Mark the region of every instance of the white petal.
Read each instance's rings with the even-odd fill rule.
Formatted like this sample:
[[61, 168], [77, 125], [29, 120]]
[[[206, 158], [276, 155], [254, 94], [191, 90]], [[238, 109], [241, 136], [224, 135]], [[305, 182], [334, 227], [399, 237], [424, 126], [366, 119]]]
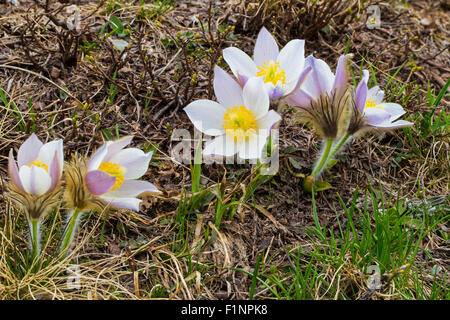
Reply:
[[127, 148], [114, 155], [110, 160], [110, 162], [118, 164], [126, 169], [125, 178], [126, 180], [131, 179], [137, 179], [144, 175], [148, 171], [148, 166], [152, 156], [152, 152], [145, 154], [142, 150], [135, 148]]
[[305, 62], [304, 53], [304, 48], [305, 40], [292, 40], [286, 44], [286, 45], [280, 52], [278, 57], [278, 61], [280, 64], [280, 68], [285, 71], [286, 79], [286, 86], [285, 90], [287, 94], [294, 89], [297, 83], [299, 77], [304, 67]]
[[133, 210], [137, 212], [139, 211], [139, 205], [142, 200], [135, 198], [114, 198], [101, 196], [102, 199], [106, 202], [113, 206], [125, 209], [129, 209]]
[[262, 129], [266, 131], [269, 135], [270, 134], [270, 130], [281, 120], [281, 116], [276, 112], [273, 110], [269, 110], [269, 112], [257, 121], [258, 123], [258, 129]]
[[206, 100], [202, 99], [193, 102], [184, 108], [184, 110], [187, 114], [189, 118], [196, 128], [205, 134], [215, 136], [223, 134], [225, 131], [223, 127], [223, 119], [226, 109], [221, 105], [215, 102], [210, 100]]
[[235, 106], [239, 106], [243, 105], [242, 91], [242, 87], [228, 74], [224, 70], [217, 66], [214, 69], [214, 91], [217, 98], [220, 104], [226, 108], [229, 108]]
[[249, 110], [253, 112], [257, 120], [268, 112], [270, 102], [268, 93], [266, 90], [262, 79], [254, 77], [248, 80], [243, 90], [243, 96], [244, 104]]
[[64, 162], [63, 146], [63, 142], [62, 138], [57, 140], [53, 141], [47, 143], [42, 146], [39, 152], [38, 157], [38, 158], [50, 168], [51, 165], [53, 161], [56, 152], [58, 156], [58, 157], [60, 173], [62, 173]]
[[333, 85], [334, 79], [334, 75], [327, 63], [320, 59], [316, 59], [312, 56], [309, 56], [305, 62], [305, 68], [311, 65], [312, 69], [311, 73], [302, 85], [302, 89], [309, 94], [312, 98], [316, 100], [321, 94], [330, 92]]
[[111, 141], [107, 141], [92, 155], [88, 163], [88, 169], [87, 171], [97, 170], [100, 165], [103, 161], [108, 151], [108, 147], [113, 143]]
[[105, 162], [109, 161], [112, 157], [126, 146], [132, 142], [133, 136], [127, 136], [114, 141], [111, 141], [111, 143], [108, 147], [108, 151], [103, 160], [103, 162]]
[[382, 103], [377, 106], [381, 108], [385, 111], [388, 112], [391, 116], [390, 120], [392, 121], [398, 118], [404, 114], [405, 114], [405, 112], [402, 106], [398, 104], [394, 103]]
[[383, 110], [379, 108], [365, 108], [364, 111], [364, 116], [371, 126], [372, 125], [377, 126], [378, 124], [383, 123], [389, 121], [390, 117], [390, 114]]
[[[239, 151], [238, 156], [243, 159], [258, 159], [262, 158], [262, 151], [267, 141], [267, 134], [259, 135], [260, 134], [255, 134], [248, 137], [248, 139], [238, 145]], [[267, 129], [263, 131], [268, 131]]]
[[249, 56], [241, 50], [234, 47], [230, 47], [223, 50], [223, 57], [229, 66], [236, 78], [240, 75], [244, 75], [248, 78], [256, 76], [257, 72], [257, 66]]
[[275, 62], [277, 58], [279, 51], [276, 41], [272, 35], [268, 32], [266, 28], [263, 27], [259, 33], [256, 42], [254, 50], [254, 61], [257, 66], [263, 65], [263, 63], [271, 60]]
[[383, 103], [382, 102], [384, 98], [384, 91], [380, 90], [379, 86], [375, 86], [370, 89], [369, 90], [367, 94], [367, 98], [373, 100], [377, 104]]
[[37, 159], [39, 152], [39, 151], [43, 144], [38, 138], [35, 134], [32, 134], [21, 146], [18, 151], [17, 159], [19, 168], [25, 165], [29, 164]]
[[29, 166], [31, 167], [26, 166], [22, 166], [19, 171], [19, 176], [25, 191], [34, 195], [41, 195], [47, 192], [51, 185], [51, 179], [49, 175], [45, 169], [38, 167], [34, 165]]
[[375, 127], [383, 129], [393, 129], [411, 126], [413, 125], [413, 123], [408, 121], [402, 120], [397, 120], [399, 121], [391, 122], [387, 122], [379, 123], [376, 125], [374, 125]]
[[104, 196], [114, 198], [133, 198], [145, 192], [149, 192], [160, 193], [160, 191], [152, 184], [146, 181], [134, 180], [125, 180], [119, 188], [115, 190], [107, 192]]
[[236, 144], [233, 139], [230, 138], [225, 134], [217, 137], [212, 140], [207, 142], [203, 152], [204, 155], [212, 155], [223, 156], [227, 157], [232, 156], [238, 152]]

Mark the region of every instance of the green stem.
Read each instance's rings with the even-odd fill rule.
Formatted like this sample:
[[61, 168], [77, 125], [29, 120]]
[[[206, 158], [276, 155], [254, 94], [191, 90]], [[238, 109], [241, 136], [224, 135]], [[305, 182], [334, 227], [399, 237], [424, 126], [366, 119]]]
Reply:
[[352, 136], [347, 132], [340, 140], [338, 144], [334, 147], [332, 152], [331, 153], [329, 158], [332, 159], [336, 154], [343, 146], [347, 140]]
[[328, 159], [329, 154], [334, 140], [332, 139], [327, 139], [326, 142], [325, 148], [318, 163], [313, 170], [312, 175], [312, 176], [317, 177], [320, 173], [322, 170]]
[[33, 261], [40, 256], [40, 221], [38, 220], [31, 220], [30, 223], [31, 246], [31, 248]]
[[61, 251], [65, 257], [67, 254], [68, 249], [73, 239], [78, 225], [79, 219], [80, 218], [82, 213], [79, 209], [75, 209], [70, 211], [69, 216], [70, 217], [62, 238], [60, 249], [60, 253]]

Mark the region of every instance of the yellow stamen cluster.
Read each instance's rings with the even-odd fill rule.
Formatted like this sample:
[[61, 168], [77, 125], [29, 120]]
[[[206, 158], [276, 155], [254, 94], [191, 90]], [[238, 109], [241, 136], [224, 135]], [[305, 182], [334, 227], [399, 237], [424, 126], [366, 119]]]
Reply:
[[367, 99], [366, 102], [364, 109], [367, 108], [382, 108], [376, 104], [374, 99]]
[[33, 165], [37, 167], [41, 167], [42, 168], [46, 171], [48, 172], [48, 168], [47, 164], [43, 163], [39, 158], [28, 164], [28, 167], [31, 167]]
[[231, 137], [236, 141], [247, 138], [251, 134], [256, 133], [257, 125], [256, 118], [253, 112], [248, 109], [244, 106], [233, 106], [228, 109], [224, 115], [223, 120], [223, 128], [225, 129], [227, 136]]
[[284, 69], [280, 69], [280, 64], [279, 62], [275, 62], [275, 64], [272, 60], [267, 63], [265, 61], [264, 64], [260, 66], [258, 66], [259, 71], [257, 72], [257, 76], [260, 77], [264, 77], [264, 83], [266, 83], [271, 82], [275, 87], [277, 84], [280, 80], [283, 85], [286, 84], [286, 77]]
[[104, 162], [102, 163], [101, 163], [98, 169], [116, 177], [115, 183], [111, 190], [109, 191], [117, 190], [115, 189], [121, 188], [120, 187], [124, 181], [124, 177], [126, 172], [126, 169], [120, 166], [120, 164], [113, 163], [109, 162]]

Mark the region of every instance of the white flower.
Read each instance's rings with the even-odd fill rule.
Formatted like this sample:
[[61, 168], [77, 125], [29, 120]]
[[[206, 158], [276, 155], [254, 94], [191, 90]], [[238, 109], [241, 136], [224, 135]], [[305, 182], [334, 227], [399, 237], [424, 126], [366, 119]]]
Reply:
[[203, 151], [204, 155], [220, 155], [228, 157], [238, 153], [239, 157], [245, 159], [258, 159], [262, 157], [262, 151], [271, 130], [281, 118], [275, 111], [269, 109], [269, 97], [261, 78], [255, 77], [248, 80], [243, 88], [230, 76], [220, 68], [216, 66], [214, 70], [214, 91], [219, 103], [209, 100], [197, 100], [183, 108], [196, 128], [207, 135], [216, 136], [213, 140], [208, 143]]
[[369, 73], [367, 70], [363, 70], [363, 76], [356, 89], [356, 93], [354, 99], [354, 108], [351, 123], [349, 129], [352, 134], [364, 128], [392, 129], [414, 125], [413, 123], [403, 120], [396, 120], [401, 116], [406, 113], [405, 112], [402, 106], [396, 103], [391, 103], [383, 102], [384, 92], [377, 86], [373, 87], [369, 90], [367, 85], [369, 77]]
[[130, 136], [114, 141], [108, 141], [100, 148], [95, 152], [88, 163], [85, 181], [86, 186], [92, 194], [98, 196], [104, 201], [114, 206], [139, 211], [139, 205], [142, 200], [135, 197], [145, 192], [160, 192], [157, 188], [149, 182], [136, 180], [145, 174], [152, 156], [152, 152], [145, 154], [142, 150], [135, 148], [122, 149], [131, 142], [132, 137]]
[[34, 133], [20, 146], [17, 157], [18, 157], [17, 164], [14, 158], [12, 148], [9, 154], [9, 162], [8, 166], [10, 176], [13, 184], [22, 192], [37, 196], [52, 192], [58, 184], [61, 178], [64, 164], [63, 147], [63, 141], [60, 139], [43, 144]]
[[254, 56], [253, 60], [244, 52], [236, 47], [232, 47], [224, 49], [223, 54], [224, 59], [228, 64], [242, 87], [251, 77], [259, 77], [262, 79], [271, 99], [288, 95], [301, 85], [301, 84], [311, 69], [304, 69], [304, 40], [291, 40], [280, 52], [276, 42], [272, 35], [263, 27], [258, 35], [254, 50]]

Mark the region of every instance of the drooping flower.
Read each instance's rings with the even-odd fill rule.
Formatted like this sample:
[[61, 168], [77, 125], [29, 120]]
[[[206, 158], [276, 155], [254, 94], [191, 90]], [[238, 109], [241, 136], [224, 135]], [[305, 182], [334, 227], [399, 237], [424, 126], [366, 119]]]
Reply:
[[269, 110], [269, 97], [261, 78], [255, 77], [248, 80], [243, 88], [229, 75], [219, 67], [214, 68], [214, 89], [218, 102], [207, 100], [197, 100], [183, 108], [196, 128], [207, 135], [216, 136], [204, 147], [203, 155], [220, 155], [228, 157], [236, 154], [243, 159], [261, 159], [262, 151], [271, 130], [282, 117], [273, 110]]
[[309, 73], [310, 69], [304, 70], [304, 40], [292, 40], [280, 51], [276, 41], [270, 33], [263, 27], [258, 35], [254, 49], [254, 55], [253, 60], [243, 51], [235, 47], [231, 47], [224, 49], [223, 54], [224, 59], [230, 67], [234, 75], [243, 87], [251, 77], [258, 77], [262, 79], [271, 99], [288, 95], [298, 87]]
[[378, 86], [372, 87], [369, 91], [368, 86], [369, 73], [368, 70], [363, 70], [363, 75], [361, 80], [357, 87], [353, 100], [353, 111], [348, 130], [349, 135], [353, 135], [362, 130], [369, 129], [392, 129], [410, 126], [414, 124], [404, 120], [396, 120], [405, 113], [405, 112], [402, 106], [396, 103], [383, 102], [384, 93]]
[[8, 168], [10, 179], [10, 183], [8, 189], [7, 197], [13, 201], [25, 214], [29, 223], [30, 239], [30, 247], [34, 259], [40, 255], [40, 226], [43, 218], [46, 214], [57, 202], [59, 198], [59, 185], [61, 180], [64, 162], [63, 149], [63, 141], [60, 139], [43, 144], [34, 133], [21, 145], [18, 151], [16, 162], [11, 148], [8, 161]]
[[113, 142], [109, 140], [93, 154], [87, 165], [85, 180], [85, 184], [90, 193], [98, 197], [108, 204], [121, 208], [130, 209], [135, 211], [139, 211], [139, 205], [142, 200], [135, 197], [145, 192], [160, 192], [153, 184], [146, 181], [136, 180], [146, 173], [153, 152], [145, 153], [142, 150], [135, 148], [122, 149], [131, 142], [132, 137], [128, 136]]
[[305, 68], [312, 67], [311, 73], [297, 90], [287, 97], [286, 101], [290, 106], [297, 107], [302, 111], [302, 121], [311, 121], [316, 130], [323, 138], [334, 139], [342, 135], [346, 130], [348, 123], [349, 105], [348, 90], [349, 74], [347, 64], [352, 55], [348, 54], [340, 57], [337, 65], [336, 74], [333, 73], [328, 65], [322, 60], [310, 56], [306, 59]]

